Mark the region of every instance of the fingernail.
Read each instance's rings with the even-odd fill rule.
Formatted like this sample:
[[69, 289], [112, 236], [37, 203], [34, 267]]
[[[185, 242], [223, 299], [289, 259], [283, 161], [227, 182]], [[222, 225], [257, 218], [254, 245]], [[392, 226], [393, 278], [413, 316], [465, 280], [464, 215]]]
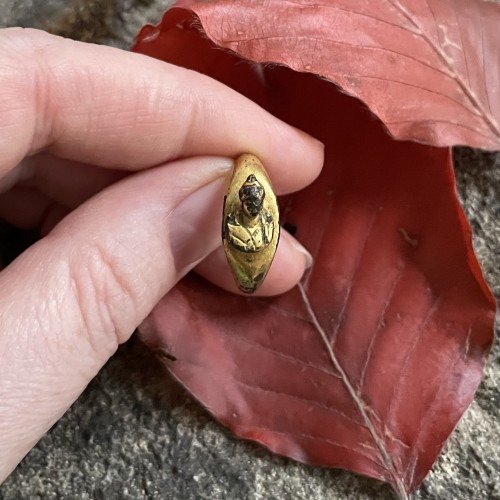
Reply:
[[291, 126], [295, 129], [295, 130], [300, 136], [316, 145], [319, 149], [324, 150], [325, 148], [325, 144], [313, 136], [306, 132], [296, 127]]
[[312, 256], [307, 249], [294, 238], [290, 238], [289, 241], [292, 247], [298, 252], [302, 254], [305, 260], [305, 269], [309, 269], [312, 266], [313, 262], [313, 258]]

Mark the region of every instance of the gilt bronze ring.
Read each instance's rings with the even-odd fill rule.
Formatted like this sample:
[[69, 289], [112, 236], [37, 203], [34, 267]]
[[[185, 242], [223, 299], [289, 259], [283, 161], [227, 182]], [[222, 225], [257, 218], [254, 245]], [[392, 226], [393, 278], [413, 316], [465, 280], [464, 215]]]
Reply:
[[249, 154], [244, 154], [236, 159], [233, 175], [226, 195], [224, 199], [222, 230], [223, 246], [234, 277], [239, 289], [246, 293], [253, 293], [263, 282], [268, 272], [277, 249], [280, 233], [278, 204], [268, 176], [262, 164], [256, 156]]

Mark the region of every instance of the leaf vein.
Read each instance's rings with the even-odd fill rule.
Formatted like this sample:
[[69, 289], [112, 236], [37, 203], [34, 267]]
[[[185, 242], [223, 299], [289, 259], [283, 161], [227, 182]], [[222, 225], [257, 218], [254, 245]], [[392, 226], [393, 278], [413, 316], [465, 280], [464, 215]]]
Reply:
[[[461, 50], [462, 54], [463, 57], [466, 70], [466, 75], [467, 83], [470, 87], [471, 85], [471, 81], [467, 55], [467, 51], [463, 49], [462, 52]], [[463, 39], [462, 28], [459, 17], [458, 17], [456, 12], [453, 8], [454, 15], [458, 28], [459, 35], [460, 39], [460, 44], [462, 48], [466, 47], [465, 46]]]
[[256, 41], [279, 40], [297, 40], [304, 39], [310, 41], [319, 42], [334, 45], [338, 45], [370, 51], [378, 51], [393, 54], [399, 57], [411, 60], [428, 68], [433, 71], [439, 73], [448, 78], [455, 79], [455, 76], [444, 70], [409, 54], [407, 54], [381, 46], [373, 46], [350, 43], [343, 40], [333, 40], [322, 38], [308, 36], [292, 35], [267, 35], [264, 36], [248, 38], [232, 39], [224, 39], [224, 43], [234, 43], [238, 45]]
[[467, 106], [467, 104], [451, 96], [430, 88], [424, 87], [407, 82], [399, 80], [392, 78], [376, 76], [356, 74], [355, 75], [349, 74], [343, 74], [337, 73], [336, 76], [340, 77], [349, 78], [354, 76], [358, 78], [365, 79], [371, 79], [389, 82], [390, 83], [394, 83], [418, 89], [424, 91], [428, 92], [437, 96], [442, 97], [453, 102], [459, 106], [463, 108], [468, 112], [478, 117], [482, 118], [478, 111]]
[[[311, 278], [319, 252], [321, 248], [324, 237], [328, 229], [328, 224], [326, 223], [321, 225], [321, 231], [316, 240], [317, 243], [315, 248], [312, 250], [311, 254], [313, 258], [313, 262], [307, 273], [304, 277], [306, 287], [308, 286], [310, 278]], [[322, 209], [322, 213], [326, 221], [329, 221], [333, 210], [334, 203], [333, 196], [328, 196], [328, 206]]]
[[358, 391], [360, 394], [363, 390], [367, 370], [370, 363], [375, 343], [379, 333], [381, 331], [384, 324], [383, 318], [394, 297], [395, 291], [402, 278], [405, 267], [405, 263], [400, 268], [388, 292], [381, 311], [379, 315], [377, 325], [374, 331], [371, 335], [370, 341], [360, 378]]
[[256, 348], [264, 350], [269, 353], [277, 357], [298, 365], [302, 367], [318, 371], [320, 371], [325, 374], [333, 377], [339, 379], [340, 377], [336, 372], [331, 371], [324, 368], [307, 362], [293, 356], [274, 349], [270, 347], [260, 343], [251, 341], [246, 337], [238, 335], [233, 332], [230, 333], [223, 329], [220, 330], [229, 334], [231, 338]]
[[255, 384], [250, 384], [237, 379], [234, 379], [237, 383], [251, 390], [259, 392], [267, 393], [294, 399], [303, 403], [306, 403], [336, 414], [356, 425], [366, 428], [362, 421], [357, 420], [343, 412], [326, 404], [320, 402], [314, 399], [305, 398], [305, 397], [270, 388], [259, 386]]
[[[404, 380], [407, 372], [410, 360], [421, 338], [422, 334], [428, 323], [438, 308], [441, 300], [441, 295], [434, 297], [425, 315], [423, 320], [417, 330], [403, 361], [402, 368], [397, 380]], [[401, 396], [403, 384], [396, 385], [396, 390], [392, 393], [386, 420], [390, 423], [394, 408]]]
[[[336, 5], [324, 4], [315, 4], [314, 7], [343, 12], [349, 15], [355, 14], [354, 15], [378, 22], [386, 25], [405, 30], [408, 29], [399, 24], [371, 15], [350, 9], [346, 9]], [[280, 0], [286, 3], [296, 5], [300, 8], [305, 6], [301, 3], [291, 0]]]
[[[415, 470], [418, 459], [418, 444], [422, 435], [422, 431], [427, 425], [434, 412], [436, 404], [440, 399], [444, 383], [444, 381], [448, 381], [449, 377], [441, 377], [440, 382], [433, 399], [424, 414], [420, 422], [419, 428], [411, 446], [410, 459], [404, 472], [405, 484], [410, 485], [413, 483]], [[451, 374], [461, 356], [459, 349], [457, 354], [451, 363], [449, 363], [449, 368], [446, 370]], [[465, 346], [469, 345], [472, 332], [472, 327], [469, 327], [465, 341]]]
[[[397, 0], [387, 0], [407, 18], [409, 22], [413, 24], [422, 40], [427, 43], [436, 54], [443, 64], [448, 70], [451, 76], [457, 83], [459, 87], [473, 105], [479, 112], [481, 116], [495, 137], [500, 138], [500, 127], [496, 122], [493, 116], [486, 111], [470, 86], [466, 84], [457, 71], [456, 67], [451, 64], [448, 57], [439, 45], [434, 42], [421, 28], [413, 19], [411, 13]], [[464, 46], [461, 51], [465, 51]]]
[[345, 293], [344, 300], [340, 311], [339, 316], [331, 335], [330, 340], [332, 346], [334, 346], [339, 332], [344, 320], [345, 315], [353, 287], [357, 283], [358, 275], [369, 238], [372, 232], [375, 222], [380, 211], [377, 209], [372, 217], [360, 251], [358, 255], [353, 269], [349, 278], [349, 284]]
[[457, 127], [465, 129], [475, 133], [490, 140], [492, 140], [490, 136], [470, 126], [460, 123], [454, 122], [450, 120], [440, 119], [435, 118], [433, 119], [422, 119], [417, 121], [413, 119], [398, 120], [392, 121], [383, 121], [386, 126], [402, 124], [407, 123], [440, 123], [451, 124]]
[[436, 38], [440, 38], [439, 37], [438, 23], [434, 12], [430, 5], [428, 0], [424, 0], [427, 7], [433, 19], [435, 31], [435, 34]]
[[491, 112], [492, 108], [490, 100], [490, 97], [487, 86], [486, 64], [485, 63], [484, 39], [484, 30], [483, 17], [480, 12], [480, 27], [479, 25], [481, 36], [481, 45], [482, 67], [482, 81], [488, 107]]
[[[263, 428], [267, 431], [279, 434], [295, 437], [299, 437], [305, 439], [311, 439], [311, 440], [324, 442], [333, 446], [353, 452], [359, 454], [376, 465], [378, 467], [384, 469], [384, 464], [383, 464], [376, 460], [371, 456], [364, 452], [339, 443], [330, 439], [309, 434], [305, 433], [298, 433], [273, 429], [267, 426]], [[365, 447], [369, 448], [368, 446]]]

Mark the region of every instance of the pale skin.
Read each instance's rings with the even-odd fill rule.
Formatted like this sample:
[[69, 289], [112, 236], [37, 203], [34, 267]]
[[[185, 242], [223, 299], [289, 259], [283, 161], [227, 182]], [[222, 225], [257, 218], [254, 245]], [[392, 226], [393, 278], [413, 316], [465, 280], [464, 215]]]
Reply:
[[[17, 227], [39, 227], [45, 236], [0, 272], [0, 479], [1, 483], [49, 428], [60, 418], [123, 341], [127, 340], [160, 299], [192, 268], [219, 286], [238, 294], [220, 242], [221, 206], [234, 158], [245, 151], [256, 154], [266, 166], [278, 195], [304, 188], [318, 176], [323, 162], [323, 146], [314, 139], [275, 118], [244, 97], [206, 76], [132, 53], [62, 39], [32, 30], [10, 29], [0, 31], [0, 217]], [[257, 295], [278, 295], [297, 284], [312, 258], [290, 235], [283, 233], [272, 269]]]

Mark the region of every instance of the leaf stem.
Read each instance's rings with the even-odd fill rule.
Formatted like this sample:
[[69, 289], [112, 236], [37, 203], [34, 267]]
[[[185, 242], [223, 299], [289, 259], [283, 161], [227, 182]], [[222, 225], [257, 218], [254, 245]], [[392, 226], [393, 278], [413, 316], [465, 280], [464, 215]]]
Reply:
[[377, 432], [368, 414], [366, 405], [351, 383], [346, 373], [340, 363], [328, 339], [328, 336], [318, 320], [303, 284], [299, 282], [298, 287], [303, 301], [312, 323], [316, 329], [320, 336], [328, 353], [331, 363], [340, 376], [342, 381], [355, 404], [380, 453], [387, 470], [392, 478], [392, 485], [396, 493], [401, 500], [409, 500], [410, 498], [405, 486], [402, 478], [398, 475], [393, 462], [389, 454], [385, 448], [384, 442]]

